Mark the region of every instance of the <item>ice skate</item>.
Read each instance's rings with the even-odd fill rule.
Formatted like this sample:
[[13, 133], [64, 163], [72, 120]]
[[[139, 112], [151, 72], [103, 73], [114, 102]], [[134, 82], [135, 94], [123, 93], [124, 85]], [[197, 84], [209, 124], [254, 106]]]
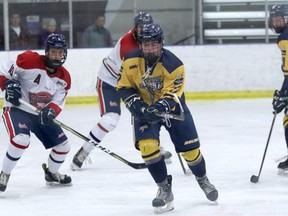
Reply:
[[154, 207], [154, 213], [159, 214], [169, 211], [173, 210], [174, 208], [173, 201], [174, 199], [172, 191], [172, 177], [170, 174], [167, 178], [168, 182], [165, 186], [161, 187], [158, 188], [158, 192], [157, 193], [156, 198], [154, 198], [152, 202], [152, 206]]
[[166, 164], [168, 164], [172, 163], [172, 159], [171, 161], [172, 156], [171, 152], [167, 151], [162, 147], [160, 147], [160, 153], [163, 157], [164, 155], [164, 160]]
[[218, 197], [218, 192], [214, 185], [212, 185], [206, 175], [200, 178], [196, 177], [196, 179], [201, 189], [202, 189], [206, 196], [208, 200], [212, 201], [216, 201]]
[[5, 191], [9, 180], [10, 174], [7, 174], [2, 171], [1, 170], [0, 177], [0, 191], [3, 192]]
[[48, 166], [47, 168], [47, 164], [43, 163], [42, 165], [43, 171], [44, 169], [46, 183], [47, 185], [56, 186], [56, 185], [63, 186], [71, 186], [72, 184], [72, 180], [70, 176], [64, 175], [57, 172], [58, 173], [52, 173], [50, 172]]
[[82, 146], [78, 151], [73, 158], [72, 162], [70, 166], [73, 171], [81, 169], [82, 166], [85, 160], [87, 160], [90, 164], [91, 162], [91, 161], [89, 157], [88, 158], [89, 153], [85, 152]]
[[283, 162], [279, 163], [278, 168], [278, 174], [284, 176], [288, 176], [288, 158]]

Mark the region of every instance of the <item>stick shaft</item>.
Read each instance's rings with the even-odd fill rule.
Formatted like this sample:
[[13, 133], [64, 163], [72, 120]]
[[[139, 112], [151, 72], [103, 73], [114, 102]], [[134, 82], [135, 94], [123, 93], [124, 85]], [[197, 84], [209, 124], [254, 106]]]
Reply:
[[262, 159], [258, 175], [257, 178], [258, 176], [258, 180], [259, 180], [262, 170], [266, 155], [267, 151], [271, 136], [274, 125], [274, 124], [276, 117], [277, 113], [275, 111], [274, 115], [270, 129], [268, 137], [265, 148]]
[[182, 159], [179, 153], [177, 153], [178, 158], [182, 169], [184, 173], [185, 174], [186, 174], [186, 170], [183, 163]]

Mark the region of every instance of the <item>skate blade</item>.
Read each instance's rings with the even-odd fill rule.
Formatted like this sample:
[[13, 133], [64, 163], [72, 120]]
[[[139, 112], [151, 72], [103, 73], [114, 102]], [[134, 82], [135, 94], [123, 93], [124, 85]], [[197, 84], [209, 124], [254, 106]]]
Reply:
[[159, 207], [154, 207], [154, 213], [157, 214], [161, 214], [166, 212], [171, 211], [174, 209], [174, 205], [173, 202], [169, 202], [171, 203], [167, 203], [165, 206]]
[[67, 187], [72, 186], [72, 183], [65, 184], [61, 184], [57, 182], [47, 182], [46, 180], [46, 184], [47, 186], [56, 187]]

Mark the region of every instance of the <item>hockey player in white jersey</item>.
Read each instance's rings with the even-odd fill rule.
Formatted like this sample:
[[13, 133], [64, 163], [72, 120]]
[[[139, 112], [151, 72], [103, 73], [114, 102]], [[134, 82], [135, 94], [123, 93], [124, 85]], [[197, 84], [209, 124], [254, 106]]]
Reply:
[[[96, 89], [98, 94], [98, 98], [101, 118], [94, 128], [90, 132], [88, 136], [92, 140], [96, 143], [100, 143], [108, 133], [115, 129], [119, 121], [120, 116], [121, 112], [120, 107], [120, 98], [119, 94], [116, 89], [117, 81], [119, 75], [119, 71], [121, 67], [123, 57], [129, 52], [139, 48], [138, 41], [138, 35], [142, 28], [143, 24], [149, 24], [153, 23], [153, 18], [149, 13], [145, 12], [139, 12], [137, 16], [134, 19], [134, 28], [130, 30], [127, 34], [120, 38], [115, 46], [107, 57], [103, 59], [98, 75], [97, 80]], [[72, 162], [71, 167], [72, 170], [80, 169], [90, 153], [95, 147], [90, 142], [85, 142], [75, 155]], [[171, 161], [171, 153], [161, 148], [161, 153], [165, 158], [165, 162], [170, 163]]]
[[[72, 180], [70, 176], [60, 174], [58, 171], [65, 160], [66, 156], [70, 149], [70, 145], [66, 136], [60, 126], [54, 123], [53, 120], [62, 110], [64, 106], [66, 96], [71, 85], [71, 81], [69, 73], [62, 65], [66, 61], [68, 47], [65, 38], [62, 34], [51, 34], [46, 41], [45, 55], [41, 55], [35, 52], [30, 51], [26, 51], [18, 55], [16, 61], [8, 61], [0, 66], [0, 89], [5, 92], [4, 109], [2, 117], [10, 139], [8, 147], [4, 158], [0, 175], [0, 191], [5, 191], [12, 171], [24, 152], [29, 147], [30, 141], [30, 133], [33, 132], [42, 143], [46, 149], [51, 149], [48, 159], [48, 168], [45, 162], [42, 166], [47, 184], [52, 185], [56, 184], [61, 185], [71, 185]], [[38, 108], [40, 112], [36, 113], [19, 102], [20, 98]]]

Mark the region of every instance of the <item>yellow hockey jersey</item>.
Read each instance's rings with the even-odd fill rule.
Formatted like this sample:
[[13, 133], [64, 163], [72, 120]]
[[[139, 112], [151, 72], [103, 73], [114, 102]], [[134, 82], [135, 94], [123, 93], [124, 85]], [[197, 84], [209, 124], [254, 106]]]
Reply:
[[174, 92], [180, 99], [184, 89], [185, 71], [184, 66], [181, 60], [168, 50], [163, 48], [163, 52], [159, 60], [156, 64], [149, 67], [142, 54], [141, 50], [136, 50], [129, 53], [125, 56], [123, 61], [117, 86], [117, 90], [121, 92], [121, 97], [125, 102], [125, 99], [136, 93], [149, 105], [155, 102], [161, 98], [169, 99], [173, 99]]

